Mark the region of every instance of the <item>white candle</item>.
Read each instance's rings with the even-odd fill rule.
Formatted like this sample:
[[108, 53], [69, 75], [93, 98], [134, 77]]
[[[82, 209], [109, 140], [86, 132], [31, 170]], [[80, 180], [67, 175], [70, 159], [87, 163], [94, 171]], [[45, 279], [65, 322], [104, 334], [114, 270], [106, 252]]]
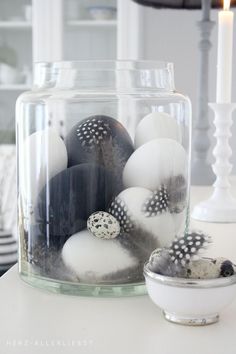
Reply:
[[232, 59], [233, 37], [233, 22], [234, 16], [233, 12], [229, 10], [230, 6], [230, 0], [224, 0], [224, 10], [219, 12], [218, 19], [218, 46], [217, 69], [217, 88], [216, 97], [217, 103], [230, 103], [231, 101], [232, 72]]

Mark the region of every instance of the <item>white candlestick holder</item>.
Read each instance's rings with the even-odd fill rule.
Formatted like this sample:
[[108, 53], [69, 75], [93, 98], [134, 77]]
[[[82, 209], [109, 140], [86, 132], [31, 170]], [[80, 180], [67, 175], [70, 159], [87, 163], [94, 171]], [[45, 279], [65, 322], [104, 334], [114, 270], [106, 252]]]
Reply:
[[213, 151], [216, 161], [212, 166], [214, 174], [216, 175], [216, 180], [213, 185], [214, 189], [212, 196], [207, 200], [202, 202], [195, 207], [192, 214], [192, 218], [203, 221], [212, 222], [224, 222], [228, 223], [232, 222], [236, 222], [236, 199], [233, 198], [231, 194], [231, 186], [229, 182], [229, 177], [232, 169], [232, 165], [229, 161], [232, 151], [229, 144], [229, 139], [231, 136], [232, 113], [236, 107], [236, 103], [212, 103], [208, 105], [214, 110], [215, 118], [214, 122], [216, 129], [214, 136], [216, 137], [217, 142]]

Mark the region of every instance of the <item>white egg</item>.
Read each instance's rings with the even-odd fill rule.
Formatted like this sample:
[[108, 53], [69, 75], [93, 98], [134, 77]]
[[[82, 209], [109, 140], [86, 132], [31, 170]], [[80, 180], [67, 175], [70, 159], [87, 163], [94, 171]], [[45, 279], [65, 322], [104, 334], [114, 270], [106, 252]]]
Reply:
[[20, 156], [21, 159], [20, 164], [21, 167], [20, 172], [20, 186], [24, 202], [29, 206], [29, 205], [33, 206], [39, 192], [43, 188], [47, 181], [63, 170], [66, 169], [68, 160], [66, 147], [62, 139], [54, 129], [50, 128], [48, 129], [36, 132], [27, 137], [22, 148]]
[[80, 281], [87, 282], [98, 280], [109, 274], [121, 271], [131, 267], [134, 267], [138, 265], [138, 260], [130, 255], [126, 249], [122, 247], [120, 243], [115, 240], [105, 240], [95, 237], [87, 230], [84, 230], [75, 234], [68, 239], [64, 245], [62, 251], [62, 259], [64, 263], [72, 272], [76, 274]]
[[175, 140], [181, 143], [182, 140], [181, 135], [181, 130], [175, 118], [168, 114], [163, 112], [153, 112], [144, 117], [140, 122], [137, 127], [135, 135], [135, 147], [136, 149], [142, 145], [154, 139], [161, 138], [167, 138]]
[[157, 189], [172, 176], [186, 175], [188, 168], [187, 156], [184, 147], [173, 139], [155, 139], [141, 146], [131, 155], [126, 164], [123, 173], [123, 182], [126, 188], [138, 186], [153, 190], [153, 191]]
[[[167, 211], [152, 217], [147, 217], [143, 209], [145, 202], [149, 199], [152, 194], [150, 190], [144, 188], [138, 187], [132, 187], [134, 188], [129, 188], [121, 192], [117, 197], [121, 202], [119, 207], [120, 211], [113, 210], [115, 211], [112, 214], [120, 221], [120, 225], [122, 225], [122, 220], [119, 219], [121, 215], [127, 219], [127, 215], [131, 219], [131, 223], [138, 227], [139, 227], [151, 234], [157, 239], [159, 248], [160, 247], [168, 246], [171, 243], [175, 236], [175, 224], [171, 214]], [[117, 211], [120, 215], [116, 216]], [[121, 209], [123, 204], [123, 211]]]

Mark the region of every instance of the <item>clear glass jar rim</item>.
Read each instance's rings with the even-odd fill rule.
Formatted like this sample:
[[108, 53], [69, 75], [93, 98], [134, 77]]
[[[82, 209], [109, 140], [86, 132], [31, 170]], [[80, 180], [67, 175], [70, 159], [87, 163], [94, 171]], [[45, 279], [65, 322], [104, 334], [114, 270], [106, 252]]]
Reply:
[[174, 91], [174, 71], [172, 63], [162, 61], [128, 60], [83, 60], [79, 61], [69, 61], [41, 62], [35, 63], [34, 78], [34, 88], [39, 89], [52, 88], [60, 90], [73, 90], [88, 91], [99, 90], [123, 92], [131, 92], [151, 90]]
[[167, 70], [174, 71], [174, 63], [170, 62], [155, 60], [76, 60], [74, 61], [63, 61], [45, 62], [47, 61], [37, 62], [34, 64], [36, 69], [43, 67], [62, 69], [69, 69], [73, 68], [79, 70], [106, 70], [104, 71], [115, 70]]

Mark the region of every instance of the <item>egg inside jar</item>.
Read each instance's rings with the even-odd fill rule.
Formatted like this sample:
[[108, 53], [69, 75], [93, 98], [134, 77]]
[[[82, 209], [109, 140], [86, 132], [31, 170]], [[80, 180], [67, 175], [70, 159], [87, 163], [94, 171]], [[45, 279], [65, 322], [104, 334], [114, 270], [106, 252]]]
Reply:
[[65, 96], [64, 91], [52, 91], [50, 99], [45, 93], [49, 90], [44, 88], [40, 96], [40, 108], [37, 104], [33, 115], [28, 106], [29, 96], [25, 96], [26, 119], [19, 123], [18, 136], [19, 166], [19, 204], [18, 209], [21, 252], [21, 274], [25, 280], [53, 291], [69, 293], [95, 295], [116, 295], [145, 293], [144, 285], [143, 266], [155, 249], [168, 246], [176, 236], [184, 233], [188, 227], [189, 169], [189, 141], [190, 137], [189, 120], [190, 111], [189, 102], [183, 95], [175, 97], [176, 103], [166, 92], [159, 103], [159, 95], [149, 98], [140, 96], [137, 100], [127, 94], [111, 97], [107, 94], [81, 93]]

